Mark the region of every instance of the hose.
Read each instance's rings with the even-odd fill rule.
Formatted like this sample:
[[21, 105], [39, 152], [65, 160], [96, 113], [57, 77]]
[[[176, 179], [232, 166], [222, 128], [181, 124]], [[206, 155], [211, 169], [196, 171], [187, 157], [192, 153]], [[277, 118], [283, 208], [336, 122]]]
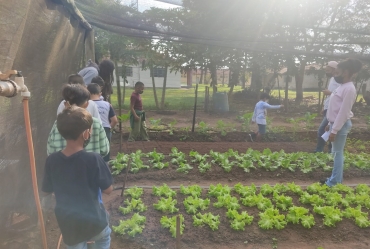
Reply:
[[63, 237], [62, 234], [61, 234], [59, 238], [58, 244], [57, 245], [57, 249], [60, 249], [61, 243]]
[[35, 201], [38, 214], [39, 224], [40, 222], [41, 235], [44, 249], [48, 249], [46, 235], [45, 227], [42, 210], [40, 200], [38, 189], [35, 158], [34, 153], [33, 141], [32, 138], [32, 133], [30, 121], [29, 110], [29, 104], [28, 97], [24, 97], [23, 99], [24, 115], [26, 132], [27, 136], [27, 140], [29, 151], [30, 163], [31, 171], [32, 183]]

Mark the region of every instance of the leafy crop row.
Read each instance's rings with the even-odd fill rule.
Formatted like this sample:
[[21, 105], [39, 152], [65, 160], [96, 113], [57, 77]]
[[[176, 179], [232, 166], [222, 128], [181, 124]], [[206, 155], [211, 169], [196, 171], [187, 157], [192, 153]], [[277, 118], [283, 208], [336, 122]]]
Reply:
[[[189, 161], [197, 166], [200, 172], [204, 173], [210, 170], [213, 164], [222, 168], [226, 172], [230, 172], [234, 166], [241, 168], [246, 172], [259, 168], [268, 171], [273, 171], [281, 169], [293, 172], [299, 170], [304, 173], [308, 173], [319, 168], [325, 171], [330, 171], [333, 158], [331, 154], [325, 153], [310, 153], [304, 152], [286, 153], [282, 150], [278, 152], [273, 152], [269, 149], [266, 149], [261, 152], [250, 148], [244, 153], [240, 153], [231, 149], [225, 153], [210, 151], [210, 154], [201, 154], [195, 151], [189, 152]], [[148, 162], [155, 169], [163, 169], [169, 166], [169, 161], [173, 165], [177, 166], [177, 171], [181, 173], [187, 173], [194, 168], [188, 162], [186, 154], [173, 147], [170, 154], [168, 155], [171, 159], [165, 163], [166, 156], [162, 153], [157, 153], [155, 149], [153, 151], [146, 154], [139, 150], [137, 152], [129, 154], [118, 153], [116, 159], [110, 161], [114, 175], [118, 174], [127, 166], [128, 161], [131, 157], [131, 172], [136, 173], [143, 169], [147, 169], [150, 167], [142, 162], [142, 158], [146, 157], [149, 158]], [[352, 166], [359, 168], [363, 170], [370, 169], [370, 155], [365, 153], [353, 154], [345, 152], [345, 168]]]
[[[316, 225], [314, 214], [321, 218], [324, 225], [328, 227], [334, 227], [345, 218], [353, 220], [358, 227], [363, 228], [370, 227], [369, 215], [366, 209], [370, 211], [370, 186], [361, 183], [354, 188], [339, 184], [331, 188], [315, 183], [308, 186], [305, 190], [294, 183], [270, 185], [264, 184], [258, 188], [253, 184], [247, 187], [239, 183], [232, 187], [219, 184], [210, 186], [207, 194], [210, 198], [201, 199], [202, 189], [199, 185], [180, 186], [180, 193], [186, 196], [183, 202], [186, 212], [192, 216], [194, 226], [200, 226], [207, 225], [214, 231], [218, 229], [220, 222], [219, 216], [211, 213], [203, 213], [211, 204], [211, 197], [213, 202], [213, 207], [222, 208], [226, 211], [226, 216], [229, 220], [231, 229], [242, 231], [257, 218], [244, 211], [238, 211], [244, 207], [256, 207], [259, 211], [259, 217], [258, 224], [261, 229], [275, 229], [280, 230], [286, 227], [288, 223], [299, 224], [308, 229]], [[132, 200], [126, 199], [123, 206], [118, 208], [124, 215], [135, 212], [131, 219], [123, 221], [112, 229], [119, 234], [127, 234], [131, 236], [141, 233], [145, 223], [145, 217], [138, 214], [148, 209], [140, 198], [143, 193], [141, 188], [134, 187], [125, 191], [125, 196], [130, 196]], [[178, 213], [179, 209], [175, 191], [165, 184], [161, 186], [155, 186], [152, 190], [153, 195], [160, 197], [157, 203], [152, 204], [155, 209], [164, 213]], [[160, 222], [164, 228], [169, 228], [173, 238], [176, 234], [176, 216], [171, 217], [163, 216]], [[180, 214], [182, 234], [185, 227], [184, 222], [184, 217]], [[299, 201], [303, 206], [296, 205]]]

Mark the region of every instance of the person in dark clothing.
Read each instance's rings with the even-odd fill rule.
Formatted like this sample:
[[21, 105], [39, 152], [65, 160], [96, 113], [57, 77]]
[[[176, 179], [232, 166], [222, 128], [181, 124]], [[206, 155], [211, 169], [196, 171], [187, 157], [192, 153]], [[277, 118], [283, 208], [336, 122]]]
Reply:
[[133, 141], [140, 140], [149, 141], [149, 137], [147, 131], [145, 120], [145, 112], [143, 111], [143, 107], [141, 95], [144, 91], [144, 84], [141, 82], [137, 82], [135, 85], [135, 91], [132, 93], [130, 101], [130, 122], [131, 130], [128, 141], [130, 142]]
[[93, 118], [85, 109], [73, 106], [65, 109], [57, 118], [57, 127], [59, 132], [66, 141], [66, 146], [63, 150], [50, 154], [46, 160], [42, 190], [46, 195], [55, 194], [56, 202], [55, 213], [57, 221], [62, 233], [64, 243], [67, 245], [67, 249], [72, 249], [87, 248], [87, 243], [90, 242], [94, 243], [94, 248], [105, 249], [110, 249], [110, 236], [111, 230], [108, 223], [108, 215], [103, 205], [99, 200], [99, 196], [100, 188], [104, 194], [109, 194], [113, 191], [112, 182], [112, 177], [107, 165], [98, 153], [88, 152], [84, 150], [89, 141], [92, 130]]

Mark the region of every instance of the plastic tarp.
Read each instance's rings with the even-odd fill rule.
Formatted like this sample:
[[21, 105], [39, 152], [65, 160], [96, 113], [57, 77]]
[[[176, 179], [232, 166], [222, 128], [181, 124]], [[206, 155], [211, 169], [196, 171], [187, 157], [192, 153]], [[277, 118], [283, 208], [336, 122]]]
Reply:
[[[94, 59], [94, 36], [89, 28], [88, 23], [79, 18], [73, 11], [73, 1], [67, 0], [58, 1], [44, 0], [0, 0], [0, 71], [4, 72], [10, 69], [14, 69], [22, 72], [25, 78], [25, 83], [31, 92], [30, 107], [30, 113], [38, 177], [40, 187], [46, 156], [46, 146], [48, 135], [55, 120], [57, 107], [62, 99], [60, 91], [69, 74], [75, 73], [84, 66], [87, 59]], [[37, 220], [36, 210], [33, 195], [28, 152], [23, 114], [23, 108], [20, 95], [12, 98], [0, 97], [0, 232], [9, 225], [9, 218], [12, 213], [20, 213], [31, 217], [33, 221]], [[69, 6], [65, 5], [69, 2]]]

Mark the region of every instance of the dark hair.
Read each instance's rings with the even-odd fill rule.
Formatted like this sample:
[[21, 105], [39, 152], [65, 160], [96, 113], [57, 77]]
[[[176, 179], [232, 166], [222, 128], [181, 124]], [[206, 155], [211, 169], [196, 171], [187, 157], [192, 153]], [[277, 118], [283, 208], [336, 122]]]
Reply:
[[99, 76], [95, 76], [97, 77], [92, 78], [91, 83], [95, 83], [97, 84], [102, 88], [104, 87], [105, 83], [103, 79]]
[[356, 73], [357, 73], [361, 70], [362, 66], [362, 64], [359, 60], [355, 59], [346, 59], [338, 64], [337, 67], [343, 70], [348, 70], [351, 76]]
[[139, 86], [144, 86], [144, 83], [139, 81], [135, 83], [135, 88]]
[[76, 84], [85, 85], [83, 78], [83, 77], [78, 74], [72, 74], [68, 76], [68, 83], [71, 84]]
[[112, 93], [112, 85], [114, 77], [113, 76], [113, 72], [115, 68], [113, 62], [109, 60], [103, 60], [99, 65], [99, 70], [100, 68], [99, 75], [104, 81], [105, 83], [104, 88], [102, 94], [105, 99]]
[[270, 99], [270, 95], [267, 93], [264, 92], [260, 94], [260, 98], [261, 100], [264, 99]]
[[89, 63], [85, 66], [88, 67], [93, 67], [99, 71], [100, 70], [98, 65], [95, 63], [90, 59], [88, 62]]
[[101, 89], [99, 85], [95, 83], [92, 83], [88, 85], [87, 88], [91, 95], [99, 95], [101, 91]]
[[91, 128], [93, 121], [91, 114], [86, 110], [82, 108], [78, 107], [70, 107], [63, 110], [57, 117], [57, 128], [62, 137], [67, 140], [77, 140], [80, 135], [87, 129]]
[[62, 90], [62, 94], [65, 101], [69, 103], [71, 105], [75, 105], [80, 106], [86, 102], [90, 99], [90, 94], [86, 87], [81, 85], [65, 85]]

